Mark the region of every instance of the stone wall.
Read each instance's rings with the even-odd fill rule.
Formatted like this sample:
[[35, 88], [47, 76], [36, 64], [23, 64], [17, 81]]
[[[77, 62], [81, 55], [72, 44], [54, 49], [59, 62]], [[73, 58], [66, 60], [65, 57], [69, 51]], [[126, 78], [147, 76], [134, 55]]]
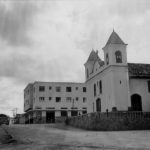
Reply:
[[77, 127], [82, 128], [89, 130], [109, 131], [118, 130], [141, 130], [150, 129], [150, 112], [114, 112], [104, 113], [100, 113], [96, 112], [98, 113], [92, 113], [80, 116], [72, 117], [68, 118], [67, 124]]

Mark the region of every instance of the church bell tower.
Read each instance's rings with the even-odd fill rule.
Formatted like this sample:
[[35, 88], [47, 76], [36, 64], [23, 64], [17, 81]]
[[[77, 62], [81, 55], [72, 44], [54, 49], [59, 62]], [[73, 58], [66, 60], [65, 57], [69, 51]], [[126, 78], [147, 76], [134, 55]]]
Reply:
[[103, 47], [104, 55], [105, 66], [108, 71], [109, 75], [110, 73], [111, 75], [109, 80], [111, 81], [109, 86], [111, 86], [112, 91], [110, 100], [113, 101], [114, 106], [112, 107], [116, 107], [117, 110], [124, 111], [128, 110], [129, 105], [129, 79], [128, 72], [127, 55], [126, 50], [127, 44], [125, 44], [115, 31], [113, 31], [108, 40], [104, 48]]

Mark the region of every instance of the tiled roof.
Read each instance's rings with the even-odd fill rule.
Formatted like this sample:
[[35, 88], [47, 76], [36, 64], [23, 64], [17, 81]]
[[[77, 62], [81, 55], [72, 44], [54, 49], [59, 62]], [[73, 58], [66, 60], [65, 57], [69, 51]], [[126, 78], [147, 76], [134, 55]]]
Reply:
[[94, 50], [92, 50], [87, 61], [93, 61], [97, 60], [98, 55], [96, 53]]
[[96, 61], [99, 60], [97, 61], [102, 61], [98, 55], [98, 52], [96, 52], [93, 50], [92, 50], [88, 58], [87, 62], [90, 61]]
[[128, 63], [129, 76], [132, 77], [136, 76], [137, 77], [150, 77], [150, 64], [140, 64], [132, 63]]
[[113, 31], [108, 40], [106, 44], [106, 45], [113, 44], [125, 44], [115, 31]]

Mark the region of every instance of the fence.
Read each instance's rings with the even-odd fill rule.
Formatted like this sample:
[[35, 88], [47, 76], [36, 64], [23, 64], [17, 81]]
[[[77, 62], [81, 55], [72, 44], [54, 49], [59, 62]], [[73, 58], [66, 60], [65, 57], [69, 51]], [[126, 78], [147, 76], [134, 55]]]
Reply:
[[68, 124], [73, 126], [82, 128], [90, 130], [135, 130], [150, 129], [150, 112], [133, 112], [130, 111], [126, 112], [108, 112], [100, 113], [102, 112], [91, 113], [80, 116], [72, 117], [68, 118]]

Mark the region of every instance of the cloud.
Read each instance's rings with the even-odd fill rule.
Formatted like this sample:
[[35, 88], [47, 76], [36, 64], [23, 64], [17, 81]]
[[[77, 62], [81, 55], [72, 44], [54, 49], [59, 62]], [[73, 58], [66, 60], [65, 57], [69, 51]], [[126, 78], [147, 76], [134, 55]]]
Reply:
[[149, 52], [150, 27], [149, 29], [150, 21], [149, 22], [150, 14], [150, 2], [146, 0], [139, 1], [139, 0], [126, 1], [122, 0], [94, 0], [70, 1], [66, 0], [60, 1], [59, 0], [53, 1], [27, 1], [17, 1], [13, 2], [9, 1], [0, 1], [0, 53], [1, 51], [0, 60], [0, 93], [1, 97], [0, 102], [1, 105], [5, 99], [4, 107], [9, 106], [14, 106], [14, 104], [22, 109], [23, 107], [23, 90], [29, 82], [40, 81], [66, 81], [84, 82], [84, 67], [83, 65], [87, 59], [92, 48], [99, 50], [100, 57], [104, 58], [102, 48], [106, 43], [113, 29], [117, 32], [124, 42], [128, 44], [128, 61], [133, 60], [131, 61], [139, 63], [141, 62], [150, 63]]
[[[1, 95], [0, 98], [0, 113], [5, 113], [12, 116], [12, 109], [17, 108], [15, 107], [19, 108], [19, 112], [23, 112], [23, 100], [22, 102], [23, 97], [23, 93], [24, 85], [22, 84], [20, 84], [16, 81], [12, 79], [9, 79], [5, 77], [0, 77], [0, 84], [1, 82], [0, 91], [1, 91], [0, 94]], [[21, 89], [21, 93], [20, 91]]]
[[33, 22], [33, 15], [36, 11], [36, 5], [32, 5], [34, 4], [30, 2], [20, 1], [12, 1], [14, 2], [9, 1], [5, 1], [5, 4], [2, 0], [2, 2], [0, 2], [0, 35], [1, 39], [5, 41], [9, 44], [13, 46], [27, 45], [31, 43], [31, 42], [28, 36], [28, 31], [31, 27]]

